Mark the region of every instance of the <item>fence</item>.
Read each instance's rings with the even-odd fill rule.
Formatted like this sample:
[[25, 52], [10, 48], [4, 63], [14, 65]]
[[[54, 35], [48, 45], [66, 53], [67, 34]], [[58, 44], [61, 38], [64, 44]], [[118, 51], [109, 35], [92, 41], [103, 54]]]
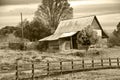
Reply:
[[[25, 80], [25, 77], [23, 77], [23, 75], [26, 76], [27, 75], [26, 79], [30, 79], [33, 80], [37, 77], [44, 76], [48, 76], [56, 74], [61, 74], [70, 72], [83, 71], [93, 70], [104, 69], [119, 68], [120, 68], [120, 58], [104, 58], [100, 59], [87, 59], [77, 60], [61, 61], [58, 62], [57, 60], [56, 62], [54, 61], [44, 63], [40, 62], [42, 63], [36, 63], [32, 61], [31, 64], [22, 65], [25, 67], [21, 67], [18, 62], [17, 60], [16, 63], [16, 75], [15, 73], [16, 80], [20, 80], [24, 79]], [[21, 76], [22, 74], [22, 78]]]

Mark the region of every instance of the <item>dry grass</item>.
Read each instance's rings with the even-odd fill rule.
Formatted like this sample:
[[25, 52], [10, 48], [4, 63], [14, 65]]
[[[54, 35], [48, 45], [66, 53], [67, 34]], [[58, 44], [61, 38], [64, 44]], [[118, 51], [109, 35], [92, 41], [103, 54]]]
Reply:
[[91, 71], [83, 72], [71, 73], [63, 75], [49, 77], [42, 79], [45, 80], [120, 80], [120, 70], [118, 69], [110, 69], [106, 70], [101, 70]]
[[[42, 53], [38, 51], [21, 51], [15, 50], [17, 51], [11, 50], [0, 50], [0, 64], [4, 63], [8, 63], [12, 64], [15, 63], [15, 59], [20, 58], [25, 61], [29, 61], [32, 60], [33, 57], [38, 60], [39, 59], [41, 61], [45, 61], [43, 62], [48, 61], [53, 61], [68, 60], [74, 60], [82, 58], [99, 58], [103, 57], [101, 58], [111, 57], [113, 58], [120, 57], [120, 47], [116, 47], [114, 48], [97, 49], [93, 49], [95, 50], [90, 49], [86, 55], [85, 52], [86, 51], [80, 51], [78, 52], [83, 54], [81, 55], [82, 54], [78, 54], [81, 56], [76, 56], [73, 54], [71, 53], [75, 53], [79, 51], [76, 50], [76, 52], [73, 50], [61, 52], [56, 53], [52, 53], [42, 52]], [[97, 51], [99, 51], [99, 53], [97, 54], [93, 54]], [[84, 55], [86, 56], [83, 56]]]
[[[80, 56], [73, 55], [72, 53], [77, 53], [73, 51], [75, 50], [60, 52], [56, 53], [52, 53], [42, 52], [42, 53], [38, 51], [22, 51], [6, 50], [0, 50], [0, 71], [4, 69], [11, 69], [13, 70], [15, 62], [15, 61], [17, 58], [21, 58], [21, 61], [18, 63], [22, 64], [24, 63], [28, 63], [33, 59], [31, 58], [35, 58], [35, 60], [39, 62], [40, 61], [44, 62], [48, 61], [52, 61], [69, 60], [73, 60], [85, 58], [106, 58], [110, 57], [113, 58], [120, 57], [120, 47], [115, 47], [113, 48], [96, 49], [93, 50], [91, 48], [86, 55], [85, 53], [84, 56], [81, 56], [81, 53]], [[120, 73], [120, 70], [104, 70], [106, 71], [101, 70], [99, 71], [94, 71], [84, 72], [72, 74], [67, 74], [62, 76], [52, 77], [48, 78], [48, 79], [46, 78], [43, 80], [51, 80], [49, 79], [53, 80], [120, 80], [120, 74], [117, 73]], [[1, 67], [4, 65], [7, 65], [8, 66], [9, 64], [10, 68], [7, 67], [2, 69]], [[99, 54], [96, 55], [95, 51], [99, 51]], [[2, 74], [0, 74], [0, 78], [5, 76]], [[86, 52], [82, 51], [80, 52], [84, 53]], [[113, 73], [114, 71], [114, 75]]]

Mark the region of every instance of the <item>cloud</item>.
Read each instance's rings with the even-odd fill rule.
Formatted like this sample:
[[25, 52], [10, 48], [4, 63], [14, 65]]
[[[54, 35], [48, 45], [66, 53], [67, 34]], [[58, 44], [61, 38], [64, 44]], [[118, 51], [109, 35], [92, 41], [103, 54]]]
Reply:
[[88, 5], [99, 4], [115, 4], [118, 3], [116, 4], [120, 3], [120, 1], [118, 0], [70, 0], [71, 7], [72, 6], [84, 5]]
[[[15, 26], [19, 23], [21, 19], [20, 14], [16, 15], [17, 16], [14, 15], [10, 16], [6, 16], [0, 17], [0, 29], [1, 27], [10, 26]], [[25, 15], [24, 14], [23, 19], [26, 19], [30, 21], [33, 19], [34, 15], [30, 14], [32, 15]]]
[[13, 5], [1, 6], [0, 9], [0, 16], [13, 16], [14, 15], [15, 16], [19, 14], [21, 11], [24, 15], [28, 15], [35, 14], [33, 13], [37, 10], [38, 4], [33, 4], [25, 5], [21, 4], [23, 5]]
[[[70, 3], [73, 8], [74, 12], [74, 17], [78, 17], [92, 15], [98, 15], [99, 20], [104, 28], [105, 29], [109, 29], [107, 28], [111, 29], [116, 28], [116, 24], [120, 21], [120, 1], [118, 0], [68, 0], [71, 1]], [[16, 25], [19, 21], [20, 23], [20, 12], [23, 12], [23, 16], [24, 20], [26, 17], [28, 20], [32, 20], [32, 19], [37, 8], [39, 3], [41, 0], [0, 0], [0, 5], [3, 5], [1, 6], [0, 7], [0, 26], [12, 25]], [[116, 14], [117, 13], [119, 14]]]
[[[71, 4], [72, 6], [83, 5], [94, 4], [98, 4], [111, 3], [120, 3], [120, 1], [118, 0], [68, 0]], [[0, 0], [0, 5], [12, 5], [25, 4], [39, 3], [41, 3], [42, 0]]]
[[42, 0], [0, 0], [0, 5], [13, 5], [24, 4], [28, 4], [37, 3], [41, 3]]
[[116, 13], [120, 13], [120, 4], [114, 4], [116, 5], [112, 4], [101, 4], [103, 5], [99, 4], [93, 4], [95, 5], [90, 6], [92, 5], [80, 5], [76, 7], [73, 7], [74, 13], [74, 17], [82, 16], [91, 15], [100, 15], [109, 14]]

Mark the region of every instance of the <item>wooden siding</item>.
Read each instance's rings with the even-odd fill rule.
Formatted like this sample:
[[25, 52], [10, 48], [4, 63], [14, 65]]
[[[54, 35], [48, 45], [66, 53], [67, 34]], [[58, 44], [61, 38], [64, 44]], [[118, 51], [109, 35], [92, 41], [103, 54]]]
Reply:
[[94, 19], [91, 25], [93, 28], [94, 29], [101, 30], [100, 27], [97, 22], [96, 19]]
[[51, 50], [55, 49], [56, 50], [60, 49], [59, 48], [59, 41], [57, 39], [56, 41], [52, 41], [48, 42], [48, 48]]
[[70, 38], [68, 36], [67, 38], [63, 38], [59, 40], [60, 44], [59, 46], [60, 50], [69, 50], [71, 47], [70, 42]]

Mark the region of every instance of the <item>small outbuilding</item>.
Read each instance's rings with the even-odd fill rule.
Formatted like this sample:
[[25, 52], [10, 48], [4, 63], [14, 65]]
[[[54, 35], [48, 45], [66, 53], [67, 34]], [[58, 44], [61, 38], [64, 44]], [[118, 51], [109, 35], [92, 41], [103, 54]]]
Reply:
[[77, 36], [78, 32], [82, 30], [83, 29], [88, 26], [92, 27], [92, 29], [93, 29], [97, 32], [98, 36], [99, 36], [103, 39], [109, 38], [108, 37], [108, 36], [104, 31], [101, 26], [99, 21], [98, 20], [96, 16], [86, 16], [88, 17], [84, 17], [72, 19], [61, 21], [59, 25], [58, 26], [58, 27], [54, 33], [55, 34], [53, 34], [49, 36], [39, 40], [41, 43], [41, 41], [45, 41], [48, 42], [48, 49], [53, 50], [63, 50], [76, 49], [80, 49], [79, 44], [78, 46], [76, 39], [77, 41]]

